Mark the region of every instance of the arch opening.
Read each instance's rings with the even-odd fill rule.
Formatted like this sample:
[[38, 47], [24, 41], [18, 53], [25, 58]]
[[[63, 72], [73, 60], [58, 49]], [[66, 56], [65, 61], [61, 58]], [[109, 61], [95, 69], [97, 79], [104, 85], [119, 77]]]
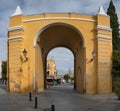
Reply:
[[83, 36], [81, 32], [75, 27], [71, 25], [66, 23], [57, 22], [55, 23], [54, 23], [47, 25], [37, 32], [37, 33], [34, 39], [34, 47], [36, 47], [38, 39], [41, 33], [43, 33], [46, 29], [56, 26], [62, 26], [67, 27], [73, 30], [78, 34], [79, 34], [80, 38], [82, 42], [81, 43], [82, 46], [85, 47], [85, 44]]
[[74, 87], [78, 92], [83, 93], [84, 93], [85, 87], [85, 55], [85, 47], [82, 46], [84, 46], [82, 34], [79, 33], [75, 30], [67, 25], [67, 26], [63, 24], [54, 24], [56, 25], [51, 25], [40, 33], [40, 34], [37, 38], [35, 49], [35, 65], [36, 63], [35, 70], [36, 75], [37, 73], [37, 78], [40, 78], [40, 80], [37, 80], [38, 90], [40, 90], [40, 88], [45, 87], [42, 89], [46, 89], [46, 70], [47, 56], [50, 51], [54, 48], [59, 47], [65, 47], [69, 49], [73, 53], [74, 57], [74, 69], [75, 81]]
[[74, 80], [74, 56], [72, 51], [65, 47], [56, 47], [49, 51], [48, 55], [47, 55], [46, 72], [47, 72], [46, 75], [46, 81], [47, 89], [49, 89], [61, 91], [69, 91], [74, 89], [74, 82], [77, 82], [75, 81]]

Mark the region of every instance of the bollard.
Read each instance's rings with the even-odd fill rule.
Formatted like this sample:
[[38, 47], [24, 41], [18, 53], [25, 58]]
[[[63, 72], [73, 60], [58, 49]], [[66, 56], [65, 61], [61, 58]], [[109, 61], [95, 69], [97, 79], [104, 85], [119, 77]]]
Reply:
[[32, 94], [33, 93], [29, 92], [29, 101], [32, 101]]
[[38, 104], [37, 97], [36, 95], [35, 98], [35, 104], [34, 108], [37, 108], [38, 105], [36, 104]]
[[51, 105], [51, 111], [55, 111], [55, 105]]

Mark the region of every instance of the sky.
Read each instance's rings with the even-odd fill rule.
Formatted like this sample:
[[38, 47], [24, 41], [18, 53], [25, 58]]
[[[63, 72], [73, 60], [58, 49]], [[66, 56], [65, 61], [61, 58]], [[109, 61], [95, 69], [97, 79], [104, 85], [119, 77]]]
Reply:
[[[99, 7], [100, 6], [102, 5], [105, 10], [106, 11], [108, 7], [110, 0], [0, 0], [0, 53], [4, 53], [2, 54], [0, 54], [0, 58], [0, 61], [4, 59], [5, 61], [7, 52], [6, 50], [7, 38], [7, 30], [9, 26], [9, 18], [14, 12], [18, 4], [21, 8], [24, 16], [25, 15], [37, 14], [44, 13], [67, 13], [69, 12], [74, 13], [87, 14], [92, 15], [96, 15], [98, 11]], [[119, 19], [120, 22], [120, 0], [113, 0]], [[69, 52], [70, 51], [65, 52], [65, 49], [62, 49], [61, 52], [63, 55], [68, 55], [67, 52]], [[71, 61], [72, 56], [68, 57], [68, 56], [65, 57], [61, 59], [67, 60], [65, 59], [69, 58], [68, 62], [70, 59]], [[58, 55], [59, 50], [57, 50], [54, 52], [54, 56]], [[73, 63], [71, 62], [70, 66], [67, 67], [69, 68], [71, 67]], [[3, 56], [1, 56], [1, 55], [5, 55]], [[53, 56], [52, 54], [51, 56]]]
[[7, 40], [4, 36], [3, 38], [0, 38], [0, 63], [2, 61], [6, 61], [6, 58], [7, 54], [6, 56], [7, 52]]
[[51, 50], [48, 54], [47, 59], [50, 60], [52, 58], [54, 58], [56, 66], [57, 72], [59, 75], [67, 74], [67, 73], [69, 69], [73, 71], [74, 71], [74, 56], [72, 52], [68, 49], [63, 47], [58, 47], [60, 48], [55, 48]]

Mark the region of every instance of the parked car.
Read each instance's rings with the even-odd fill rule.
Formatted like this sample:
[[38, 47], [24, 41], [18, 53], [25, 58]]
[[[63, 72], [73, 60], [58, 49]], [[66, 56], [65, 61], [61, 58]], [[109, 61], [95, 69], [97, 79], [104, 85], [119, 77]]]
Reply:
[[46, 84], [49, 85], [54, 85], [54, 80], [49, 78], [48, 80], [47, 78]]

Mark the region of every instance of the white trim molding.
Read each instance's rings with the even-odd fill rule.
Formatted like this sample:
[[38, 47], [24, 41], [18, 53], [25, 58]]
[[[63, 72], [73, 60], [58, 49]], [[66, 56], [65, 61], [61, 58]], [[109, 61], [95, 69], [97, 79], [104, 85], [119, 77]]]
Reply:
[[105, 42], [111, 42], [111, 40], [105, 39], [100, 39], [102, 38], [98, 39], [98, 41]]
[[112, 39], [110, 36], [98, 35], [97, 35], [97, 39], [98, 38], [109, 40], [113, 40]]
[[8, 38], [8, 42], [19, 41], [23, 40], [25, 38], [22, 36], [18, 36], [14, 37]]
[[24, 27], [22, 26], [16, 26], [8, 28], [8, 31], [13, 31], [20, 30], [24, 30]]
[[100, 61], [97, 63], [102, 64], [110, 64], [110, 62], [106, 61]]
[[96, 20], [89, 19], [83, 18], [77, 18], [63, 17], [52, 17], [48, 18], [38, 18], [26, 20], [23, 20], [23, 22], [30, 22], [34, 21], [47, 20], [78, 20], [83, 21], [96, 22]]
[[113, 30], [109, 27], [107, 26], [103, 26], [99, 25], [97, 26], [97, 30], [102, 30], [111, 31]]

